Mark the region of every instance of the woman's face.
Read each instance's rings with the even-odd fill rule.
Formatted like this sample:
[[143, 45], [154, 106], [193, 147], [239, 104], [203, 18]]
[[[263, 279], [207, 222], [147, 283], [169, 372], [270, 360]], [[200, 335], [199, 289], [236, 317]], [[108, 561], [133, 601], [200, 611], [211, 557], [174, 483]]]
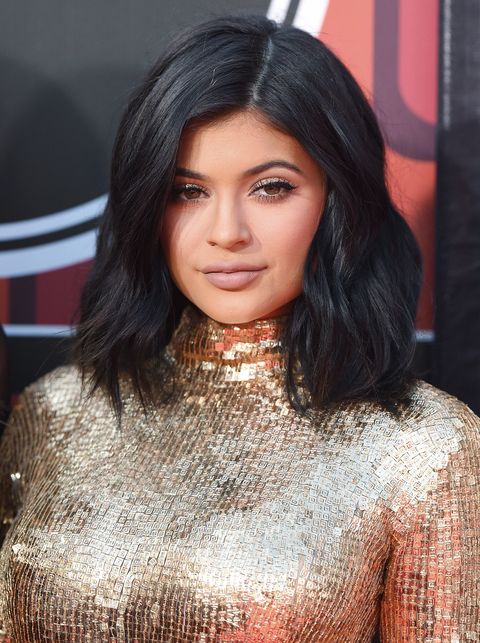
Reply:
[[222, 323], [242, 323], [285, 313], [302, 290], [303, 269], [308, 249], [318, 226], [325, 202], [326, 184], [323, 172], [296, 139], [279, 131], [253, 112], [245, 111], [184, 132], [179, 149], [174, 187], [167, 208], [162, 231], [162, 243], [170, 273], [176, 285], [189, 300], [210, 317]]

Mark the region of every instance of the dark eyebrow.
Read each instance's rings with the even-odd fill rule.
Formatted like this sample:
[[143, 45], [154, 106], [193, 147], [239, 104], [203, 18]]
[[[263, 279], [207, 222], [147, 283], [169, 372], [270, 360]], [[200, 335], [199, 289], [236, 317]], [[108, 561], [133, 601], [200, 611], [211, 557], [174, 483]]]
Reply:
[[282, 167], [293, 171], [301, 175], [305, 174], [300, 168], [294, 164], [284, 160], [279, 159], [266, 162], [253, 167], [244, 172], [244, 176], [250, 176], [261, 172], [269, 169], [273, 167]]
[[191, 170], [187, 168], [177, 167], [175, 171], [175, 175], [178, 176], [182, 176], [195, 179], [202, 180], [207, 180], [207, 177], [204, 175], [195, 171]]
[[[274, 167], [282, 167], [293, 171], [301, 175], [305, 174], [299, 167], [294, 164], [284, 160], [279, 159], [277, 160], [272, 160], [255, 166], [245, 171], [242, 176], [250, 176], [256, 174]], [[177, 166], [175, 174], [178, 175], [204, 181], [208, 181], [209, 177], [190, 169]]]

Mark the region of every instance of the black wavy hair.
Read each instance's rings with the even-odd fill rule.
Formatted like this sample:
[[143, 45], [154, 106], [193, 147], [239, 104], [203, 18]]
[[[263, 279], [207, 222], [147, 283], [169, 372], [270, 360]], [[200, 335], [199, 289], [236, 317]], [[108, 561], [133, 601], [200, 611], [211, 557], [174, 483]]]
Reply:
[[[182, 132], [191, 122], [208, 122], [239, 110], [256, 109], [274, 126], [296, 138], [326, 174], [328, 189], [326, 206], [306, 259], [302, 294], [295, 300], [282, 342], [287, 355], [286, 388], [291, 404], [300, 411], [345, 399], [406, 400], [414, 378], [411, 369], [415, 345], [414, 323], [421, 278], [420, 252], [410, 229], [393, 205], [386, 186], [384, 142], [375, 116], [364, 94], [345, 66], [320, 40], [292, 26], [282, 26], [263, 16], [218, 16], [187, 29], [174, 38], [133, 95], [120, 123], [113, 152], [109, 197], [99, 234], [96, 259], [82, 294], [74, 356], [84, 375], [88, 372], [92, 389], [105, 386], [115, 410], [121, 415], [120, 370], [129, 373], [143, 402], [148, 398], [149, 385], [144, 366], [151, 357], [159, 356], [170, 338], [186, 300], [173, 283], [161, 249], [157, 232], [173, 185], [176, 157]], [[298, 391], [295, 363], [299, 365], [309, 396], [308, 405]]]

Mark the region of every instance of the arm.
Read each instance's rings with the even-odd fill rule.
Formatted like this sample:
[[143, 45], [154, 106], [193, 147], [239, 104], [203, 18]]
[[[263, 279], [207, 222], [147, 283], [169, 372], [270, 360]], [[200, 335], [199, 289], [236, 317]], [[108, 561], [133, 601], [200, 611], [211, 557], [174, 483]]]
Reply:
[[[455, 410], [462, 409], [461, 414], [443, 418], [443, 422], [453, 422], [457, 428], [460, 447], [450, 453], [446, 465], [436, 472], [436, 477], [409, 512], [405, 531], [396, 538], [387, 570], [384, 596], [382, 601], [380, 626], [381, 640], [386, 642], [427, 641], [434, 643], [480, 641], [480, 420], [466, 407], [458, 405]], [[435, 439], [425, 449], [436, 449]], [[422, 466], [421, 460], [415, 466]]]
[[[28, 477], [28, 468], [33, 455], [37, 451], [39, 439], [46, 432], [42, 429], [46, 425], [48, 415], [43, 394], [37, 386], [32, 384], [18, 399], [0, 441], [0, 570], [4, 570], [1, 564], [2, 554], [2, 544], [22, 504], [23, 488]], [[6, 579], [0, 575], [0, 643], [8, 643], [10, 639], [6, 630], [6, 609], [4, 601], [8, 599], [6, 595], [4, 583]]]

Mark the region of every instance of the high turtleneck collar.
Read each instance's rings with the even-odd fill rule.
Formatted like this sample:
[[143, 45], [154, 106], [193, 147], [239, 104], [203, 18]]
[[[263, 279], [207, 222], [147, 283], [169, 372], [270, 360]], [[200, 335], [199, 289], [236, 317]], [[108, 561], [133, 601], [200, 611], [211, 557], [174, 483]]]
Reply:
[[286, 315], [237, 324], [225, 324], [218, 322], [207, 316], [197, 308], [189, 305], [184, 310], [178, 325], [167, 348], [167, 353], [180, 365], [208, 371], [221, 371], [227, 380], [247, 380], [256, 379], [262, 374], [270, 376], [284, 372], [285, 359], [283, 354], [280, 337], [288, 316]]

